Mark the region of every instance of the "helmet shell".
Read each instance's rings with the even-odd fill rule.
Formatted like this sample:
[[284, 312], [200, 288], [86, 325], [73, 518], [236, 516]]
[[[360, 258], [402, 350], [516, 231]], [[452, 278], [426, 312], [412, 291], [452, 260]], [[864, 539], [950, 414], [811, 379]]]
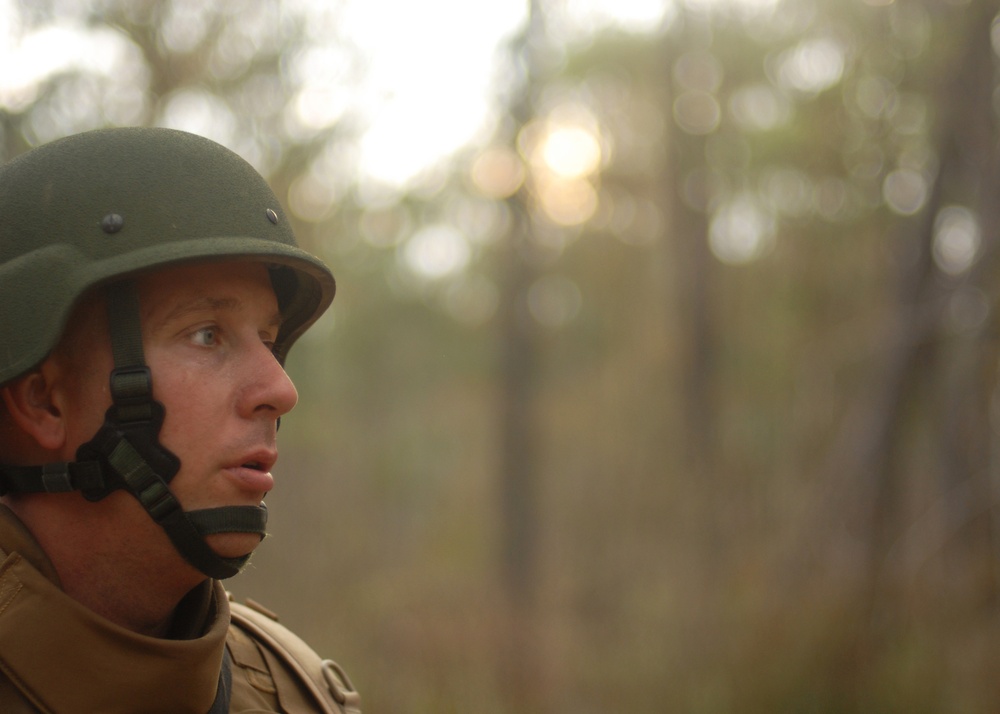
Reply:
[[56, 346], [75, 303], [89, 289], [150, 269], [188, 262], [241, 259], [267, 262], [284, 320], [274, 349], [282, 360], [293, 342], [331, 304], [335, 290], [334, 278], [323, 262], [298, 247], [288, 219], [273, 192], [254, 168], [236, 154], [209, 139], [172, 129], [131, 127], [96, 130], [60, 139], [27, 152], [0, 168], [0, 385], [34, 368]]

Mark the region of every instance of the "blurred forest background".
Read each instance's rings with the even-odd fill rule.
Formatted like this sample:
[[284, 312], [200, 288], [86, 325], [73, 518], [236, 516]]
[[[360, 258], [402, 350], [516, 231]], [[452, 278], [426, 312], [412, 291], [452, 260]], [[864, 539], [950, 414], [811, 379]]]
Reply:
[[[485, 117], [460, 145], [390, 181], [392, 162], [454, 130], [452, 102], [474, 91], [447, 80], [408, 105], [371, 80], [382, 64], [349, 28], [361, 1], [8, 0], [0, 3], [0, 153], [4, 159], [59, 136], [110, 124], [158, 124], [193, 130], [232, 147], [265, 173], [295, 219], [300, 240], [332, 265], [339, 288], [331, 313], [294, 349], [288, 367], [300, 388], [300, 406], [285, 420], [269, 538], [250, 571], [228, 585], [238, 596], [259, 599], [351, 674], [370, 713], [512, 712], [1000, 712], [1000, 394], [998, 387], [1000, 181], [997, 5], [985, 0], [668, 0], [610, 4], [565, 0], [366, 4], [405, 61], [440, 55], [440, 75], [467, 65], [483, 76]], [[466, 32], [472, 17], [501, 11], [493, 46]], [[392, 140], [370, 128], [390, 118], [403, 133]], [[383, 173], [362, 167], [381, 144]]]

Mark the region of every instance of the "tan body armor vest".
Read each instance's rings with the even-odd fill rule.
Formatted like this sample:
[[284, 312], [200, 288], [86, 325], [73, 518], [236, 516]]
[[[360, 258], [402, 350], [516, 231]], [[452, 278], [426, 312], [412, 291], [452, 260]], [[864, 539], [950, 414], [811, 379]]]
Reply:
[[208, 580], [180, 603], [172, 629], [174, 638], [155, 638], [137, 634], [106, 621], [65, 594], [57, 585], [58, 579], [49, 561], [25, 528], [8, 509], [0, 505], [0, 711], [4, 714], [209, 714], [219, 694], [225, 650], [229, 652], [231, 690], [229, 712], [268, 712], [336, 714], [359, 714], [361, 701], [346, 675], [334, 662], [324, 660], [262, 607], [231, 603], [220, 583]]

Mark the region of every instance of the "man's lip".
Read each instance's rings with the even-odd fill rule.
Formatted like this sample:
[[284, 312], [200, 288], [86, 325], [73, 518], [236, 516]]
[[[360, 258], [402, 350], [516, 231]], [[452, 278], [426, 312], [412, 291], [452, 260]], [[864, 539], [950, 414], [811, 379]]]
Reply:
[[276, 450], [273, 449], [261, 448], [245, 454], [241, 457], [230, 462], [228, 468], [248, 468], [265, 472], [269, 472], [277, 460], [278, 455]]
[[253, 468], [249, 468], [244, 466], [238, 466], [234, 467], [228, 467], [224, 469], [230, 478], [237, 483], [241, 490], [263, 495], [267, 493], [273, 488], [274, 480], [270, 472]]
[[249, 453], [231, 462], [224, 469], [243, 489], [255, 492], [266, 493], [273, 488], [274, 480], [270, 471], [277, 459], [277, 451], [270, 449], [260, 449]]

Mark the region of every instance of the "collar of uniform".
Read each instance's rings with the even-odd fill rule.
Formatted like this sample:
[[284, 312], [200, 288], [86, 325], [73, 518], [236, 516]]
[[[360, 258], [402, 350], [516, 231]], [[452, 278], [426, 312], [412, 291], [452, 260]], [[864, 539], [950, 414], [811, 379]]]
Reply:
[[105, 620], [68, 596], [42, 572], [49, 563], [28, 533], [14, 533], [5, 514], [0, 514], [0, 550], [8, 554], [0, 564], [0, 669], [40, 710], [59, 714], [83, 711], [171, 713], [208, 711], [216, 696], [229, 616], [228, 601], [220, 582], [211, 585], [211, 605], [201, 635], [193, 639], [171, 640], [139, 635]]
[[50, 560], [25, 526], [20, 520], [7, 506], [0, 504], [0, 559], [5, 558], [8, 553], [19, 553], [47, 578], [58, 586], [60, 582], [56, 571]]

